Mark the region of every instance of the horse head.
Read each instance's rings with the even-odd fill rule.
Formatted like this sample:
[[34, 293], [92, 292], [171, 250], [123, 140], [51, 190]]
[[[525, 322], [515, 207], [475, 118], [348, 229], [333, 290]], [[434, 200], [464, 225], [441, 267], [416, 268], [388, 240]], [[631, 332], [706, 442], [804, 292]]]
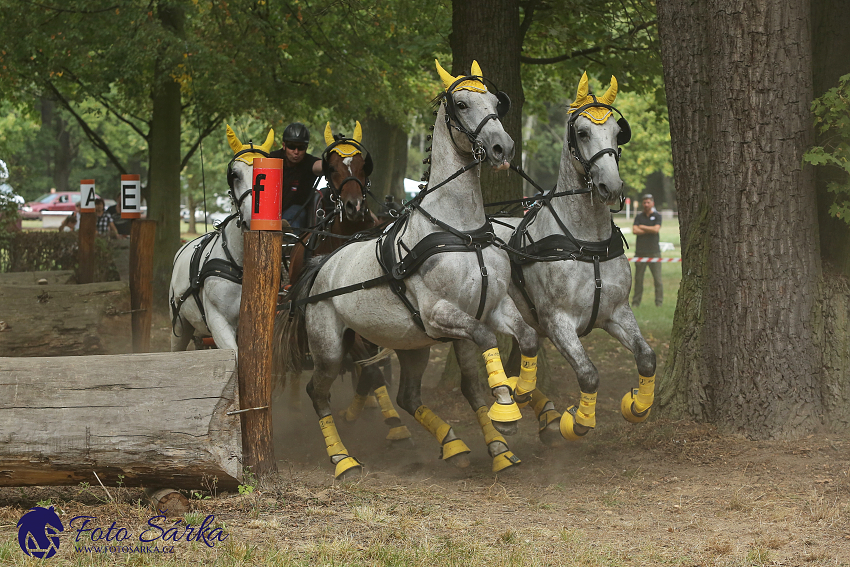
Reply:
[[[568, 109], [569, 118], [567, 130], [568, 146], [573, 158], [572, 162], [576, 172], [595, 188], [600, 198], [610, 206], [621, 199], [624, 184], [619, 173], [620, 146], [628, 142], [631, 134], [628, 123], [613, 105], [617, 92], [617, 80], [612, 76], [609, 88], [603, 96], [598, 98], [590, 91], [587, 75], [585, 72], [579, 84], [575, 100]], [[615, 112], [620, 115], [620, 119], [615, 119]]]
[[252, 142], [243, 145], [231, 128], [228, 124], [226, 129], [228, 142], [235, 155], [228, 166], [227, 177], [230, 195], [239, 218], [239, 222], [246, 229], [250, 228], [252, 201], [253, 169], [253, 159], [261, 157], [267, 157], [272, 147], [274, 140], [274, 132], [271, 128], [264, 143], [255, 147]]
[[454, 128], [465, 136], [452, 137], [457, 147], [481, 160], [486, 159], [494, 168], [502, 170], [507, 169], [514, 154], [514, 142], [504, 129], [501, 120], [510, 108], [510, 99], [507, 94], [496, 89], [495, 94], [489, 91], [486, 82], [493, 83], [484, 77], [477, 61], [473, 61], [470, 75], [454, 77], [443, 69], [439, 62], [435, 60], [437, 70], [446, 89], [439, 97], [445, 105], [447, 124], [451, 133]]
[[348, 138], [341, 134], [333, 135], [329, 121], [324, 132], [325, 141], [328, 146], [322, 155], [323, 171], [331, 191], [332, 198], [341, 209], [347, 221], [355, 222], [365, 220], [369, 213], [366, 201], [366, 194], [369, 183], [368, 179], [372, 168], [371, 157], [360, 143], [362, 139], [362, 128], [357, 120], [353, 137]]

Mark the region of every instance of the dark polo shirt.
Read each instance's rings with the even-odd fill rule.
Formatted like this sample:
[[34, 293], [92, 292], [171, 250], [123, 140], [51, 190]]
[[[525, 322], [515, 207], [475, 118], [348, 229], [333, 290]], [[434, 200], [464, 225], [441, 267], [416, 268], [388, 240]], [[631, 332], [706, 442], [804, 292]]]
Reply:
[[[635, 257], [649, 257], [660, 256], [660, 248], [659, 244], [660, 234], [646, 234], [642, 235], [636, 235]], [[641, 212], [635, 216], [634, 225], [654, 226], [662, 224], [660, 212], [653, 212], [648, 216]]]

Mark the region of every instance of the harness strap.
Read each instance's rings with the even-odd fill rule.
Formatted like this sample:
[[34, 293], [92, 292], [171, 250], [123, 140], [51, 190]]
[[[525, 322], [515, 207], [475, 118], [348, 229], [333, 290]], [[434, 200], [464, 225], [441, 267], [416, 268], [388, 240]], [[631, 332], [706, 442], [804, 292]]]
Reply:
[[578, 336], [583, 337], [589, 333], [593, 329], [598, 313], [600, 303], [602, 284], [600, 270], [600, 260], [599, 256], [593, 256], [595, 284], [594, 298], [591, 316], [588, 323]]

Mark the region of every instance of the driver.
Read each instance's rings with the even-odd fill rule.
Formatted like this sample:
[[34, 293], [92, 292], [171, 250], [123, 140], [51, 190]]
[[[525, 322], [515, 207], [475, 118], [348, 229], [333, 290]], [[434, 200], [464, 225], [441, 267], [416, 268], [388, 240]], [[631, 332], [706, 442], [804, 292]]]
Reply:
[[322, 175], [322, 160], [306, 152], [310, 137], [309, 131], [304, 124], [296, 122], [287, 126], [283, 133], [283, 147], [270, 153], [270, 157], [283, 159], [282, 198], [282, 218], [288, 221], [293, 228], [303, 228], [308, 226], [315, 206], [313, 188], [318, 177]]

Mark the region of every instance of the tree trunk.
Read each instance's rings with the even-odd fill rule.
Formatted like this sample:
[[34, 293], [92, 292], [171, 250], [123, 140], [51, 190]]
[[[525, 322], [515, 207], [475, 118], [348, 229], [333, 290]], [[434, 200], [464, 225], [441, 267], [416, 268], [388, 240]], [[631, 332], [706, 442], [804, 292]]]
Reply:
[[[149, 181], [150, 195], [147, 218], [157, 222], [154, 256], [153, 289], [154, 307], [165, 310], [167, 304], [167, 296], [173, 260], [180, 243], [180, 222], [179, 211], [181, 187], [180, 181], [181, 165], [181, 98], [180, 85], [172, 79], [172, 69], [166, 59], [160, 58], [156, 64], [153, 94], [152, 116], [149, 137]], [[182, 34], [185, 16], [181, 7], [159, 7], [157, 14], [164, 27], [173, 30], [177, 35]]]
[[[503, 125], [515, 144], [515, 156], [511, 163], [519, 164], [522, 154], [522, 143], [521, 128], [524, 97], [520, 73], [521, 38], [518, 0], [493, 0], [486, 2], [471, 2], [453, 1], [452, 6], [452, 31], [450, 37], [453, 61], [452, 75], [469, 75], [472, 61], [477, 60], [485, 77], [491, 80], [512, 99], [511, 111], [501, 120]], [[518, 198], [522, 198], [522, 178], [512, 172], [495, 172], [485, 166], [481, 174], [481, 183], [485, 203]]]
[[75, 151], [71, 144], [70, 133], [67, 129], [68, 122], [58, 114], [55, 117], [55, 130], [57, 146], [55, 152], [53, 176], [54, 185], [58, 192], [62, 192], [71, 190], [69, 181], [73, 161], [75, 157]]
[[723, 429], [755, 438], [779, 438], [800, 435], [816, 427], [823, 410], [820, 381], [821, 357], [817, 342], [820, 270], [814, 178], [811, 168], [801, 169], [802, 154], [814, 139], [809, 108], [812, 97], [812, 56], [809, 32], [810, 6], [807, 0], [780, 3], [761, 0], [746, 3], [724, 0], [708, 3], [685, 0], [665, 0], [657, 5], [670, 123], [684, 265], [669, 355], [658, 390], [662, 413], [717, 423]]
[[[407, 164], [407, 134], [399, 125], [392, 124], [382, 117], [369, 113], [362, 122], [363, 132], [363, 145], [371, 154], [374, 164], [374, 170], [370, 177], [372, 184], [371, 192], [377, 200], [383, 202], [386, 195], [393, 195], [397, 204], [405, 199], [403, 181]], [[376, 203], [370, 200], [369, 205], [371, 209], [376, 209]]]

